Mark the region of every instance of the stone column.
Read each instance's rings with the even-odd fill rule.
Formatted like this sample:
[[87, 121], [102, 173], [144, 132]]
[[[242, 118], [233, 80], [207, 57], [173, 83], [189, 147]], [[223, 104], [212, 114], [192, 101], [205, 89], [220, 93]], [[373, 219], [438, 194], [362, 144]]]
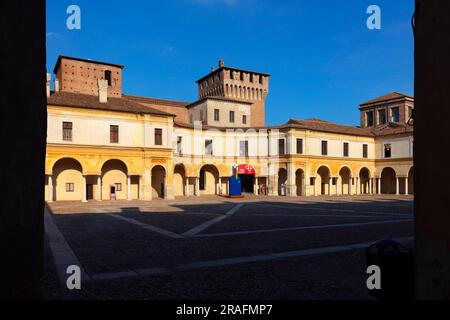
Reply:
[[330, 177], [328, 183], [328, 195], [331, 196], [332, 179], [332, 177]]
[[49, 175], [48, 178], [48, 202], [53, 202], [53, 179], [52, 175]]
[[372, 195], [374, 193], [373, 190], [374, 192], [373, 187], [373, 178], [369, 178], [369, 183], [368, 181], [369, 187], [369, 194]]
[[86, 182], [86, 177], [84, 174], [82, 177], [82, 202], [87, 202], [86, 195], [86, 187], [87, 189]]
[[130, 201], [131, 199], [131, 176], [128, 175], [127, 178], [127, 200]]
[[405, 180], [405, 195], [408, 195], [409, 194], [408, 185], [408, 177], [406, 177]]
[[196, 177], [195, 180], [195, 196], [200, 196], [199, 181], [199, 177]]
[[400, 178], [396, 177], [396, 195], [399, 195], [400, 194], [399, 185], [399, 179]]
[[254, 195], [258, 195], [259, 186], [258, 183], [258, 179], [255, 175], [255, 180], [254, 191]]
[[98, 176], [97, 177], [97, 201], [102, 201], [102, 180], [100, 175]]
[[186, 177], [185, 180], [185, 189], [184, 187], [185, 191], [185, 196], [189, 196], [189, 177]]
[[287, 196], [295, 196], [296, 194], [296, 189], [294, 165], [292, 162], [288, 162], [290, 163], [287, 163]]
[[352, 195], [352, 191], [353, 179], [354, 178], [350, 177], [349, 182], [349, 189], [348, 191], [349, 195]]
[[221, 193], [221, 187], [222, 183], [221, 180], [222, 182], [220, 175], [218, 179], [218, 184], [216, 190], [217, 188], [217, 195], [220, 195]]
[[377, 192], [378, 190], [378, 195], [381, 195], [381, 178], [377, 178], [378, 182], [378, 189]]
[[360, 192], [359, 191], [360, 187], [359, 182], [359, 177], [356, 177], [355, 180], [356, 195], [359, 195]]

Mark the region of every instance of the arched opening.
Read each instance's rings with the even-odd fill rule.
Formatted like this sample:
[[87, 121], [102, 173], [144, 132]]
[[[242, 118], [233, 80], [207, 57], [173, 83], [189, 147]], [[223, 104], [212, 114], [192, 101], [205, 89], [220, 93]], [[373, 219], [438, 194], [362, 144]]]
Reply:
[[385, 167], [387, 168], [384, 168], [381, 174], [381, 193], [386, 194], [396, 194], [396, 174], [395, 170], [389, 167]]
[[411, 167], [408, 174], [408, 194], [414, 195], [414, 167]]
[[[278, 174], [278, 195], [286, 195], [287, 176], [287, 170], [283, 168], [280, 168]], [[284, 189], [284, 190], [281, 189], [285, 188]]]
[[152, 195], [152, 199], [156, 199], [158, 198], [163, 199], [165, 196], [165, 181], [166, 171], [164, 167], [159, 165], [158, 165], [154, 167], [153, 166], [151, 173]]
[[304, 172], [302, 169], [298, 169], [296, 172], [296, 194], [297, 196], [301, 196], [305, 195], [304, 188], [304, 181], [305, 177]]
[[213, 195], [217, 194], [218, 185], [219, 179], [219, 172], [217, 168], [215, 166], [211, 165], [206, 165], [201, 168], [200, 172], [199, 187], [200, 193], [206, 195]]
[[351, 172], [349, 168], [347, 167], [342, 167], [339, 172], [339, 176], [341, 184], [340, 183], [340, 188], [339, 193], [345, 195], [347, 195], [351, 193]]
[[112, 159], [114, 160], [109, 160], [104, 163], [101, 170], [102, 192], [102, 200], [110, 200], [114, 199], [121, 200], [126, 200], [128, 196], [128, 192], [127, 169], [125, 163], [120, 160]]
[[182, 196], [186, 195], [185, 191], [186, 185], [186, 180], [185, 169], [183, 164], [177, 164], [174, 169], [174, 178], [173, 182], [174, 188], [174, 192], [175, 196]]
[[368, 168], [362, 168], [360, 171], [359, 176], [360, 182], [359, 180], [360, 189], [360, 193], [363, 194], [369, 194], [370, 172]]
[[329, 194], [330, 190], [329, 189], [330, 176], [330, 172], [329, 168], [325, 166], [321, 166], [317, 171], [318, 178], [316, 184], [316, 188], [318, 188], [319, 194], [324, 195]]
[[83, 172], [81, 164], [77, 160], [70, 158], [64, 158], [59, 160], [54, 164], [53, 169], [53, 177], [54, 179], [53, 190], [49, 193], [52, 194], [52, 200], [61, 201], [79, 201], [83, 200], [83, 191], [84, 185], [82, 172]]

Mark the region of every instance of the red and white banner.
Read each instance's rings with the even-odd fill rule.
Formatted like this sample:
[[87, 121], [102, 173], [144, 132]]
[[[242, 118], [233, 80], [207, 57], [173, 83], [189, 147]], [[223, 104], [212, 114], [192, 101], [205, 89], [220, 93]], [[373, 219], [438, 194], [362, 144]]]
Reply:
[[255, 175], [255, 171], [253, 167], [249, 165], [239, 165], [238, 168], [238, 174], [245, 175]]

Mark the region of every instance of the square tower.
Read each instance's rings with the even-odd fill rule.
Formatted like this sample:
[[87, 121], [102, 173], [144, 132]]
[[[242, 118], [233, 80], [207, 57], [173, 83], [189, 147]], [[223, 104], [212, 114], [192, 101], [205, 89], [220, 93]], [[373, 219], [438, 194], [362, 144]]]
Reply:
[[197, 81], [199, 99], [203, 99], [209, 97], [219, 97], [251, 103], [251, 121], [250, 125], [256, 127], [265, 126], [265, 101], [269, 91], [269, 79], [271, 75], [257, 72], [234, 68], [225, 66], [223, 60], [220, 60], [218, 69], [212, 68], [210, 73]]

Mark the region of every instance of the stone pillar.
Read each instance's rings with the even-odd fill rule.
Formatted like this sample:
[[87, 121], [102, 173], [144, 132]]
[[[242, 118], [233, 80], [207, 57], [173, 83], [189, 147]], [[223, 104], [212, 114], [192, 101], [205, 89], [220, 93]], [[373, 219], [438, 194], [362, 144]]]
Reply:
[[185, 188], [184, 194], [185, 192], [185, 196], [189, 196], [189, 177], [186, 177], [185, 180], [185, 186], [184, 190]]
[[296, 194], [296, 189], [294, 165], [292, 162], [288, 162], [290, 163], [287, 163], [287, 195], [290, 196], [295, 196]]
[[359, 195], [360, 193], [359, 177], [357, 177], [356, 176], [355, 181], [356, 195]]
[[400, 194], [399, 185], [399, 179], [400, 178], [396, 177], [396, 195], [399, 195]]
[[354, 178], [350, 177], [349, 182], [349, 189], [348, 191], [349, 195], [352, 195], [352, 191], [353, 179]]
[[98, 176], [97, 177], [97, 201], [102, 201], [102, 180], [100, 175]]
[[49, 175], [48, 178], [48, 202], [53, 202], [53, 179], [52, 175]]
[[258, 195], [259, 186], [258, 183], [258, 177], [255, 176], [255, 180], [254, 191], [254, 195]]
[[83, 202], [87, 202], [86, 195], [86, 187], [87, 189], [86, 182], [86, 177], [84, 174], [82, 177], [82, 197], [81, 201]]
[[199, 177], [196, 177], [195, 180], [195, 196], [200, 196], [199, 181]]
[[131, 199], [131, 176], [128, 175], [127, 178], [127, 200], [130, 201]]
[[369, 187], [369, 194], [372, 195], [374, 193], [373, 190], [374, 192], [373, 187], [373, 179], [371, 178], [369, 178], [369, 183], [368, 181]]
[[328, 186], [328, 195], [331, 196], [332, 179], [332, 177], [329, 177]]
[[218, 179], [218, 184], [216, 190], [217, 188], [217, 195], [220, 195], [221, 193], [221, 187], [222, 183], [221, 180], [222, 182], [220, 175]]
[[377, 189], [378, 195], [381, 195], [381, 178], [377, 178], [378, 182], [378, 191]]
[[405, 195], [408, 195], [409, 193], [408, 187], [409, 189], [408, 184], [408, 177], [405, 177]]

